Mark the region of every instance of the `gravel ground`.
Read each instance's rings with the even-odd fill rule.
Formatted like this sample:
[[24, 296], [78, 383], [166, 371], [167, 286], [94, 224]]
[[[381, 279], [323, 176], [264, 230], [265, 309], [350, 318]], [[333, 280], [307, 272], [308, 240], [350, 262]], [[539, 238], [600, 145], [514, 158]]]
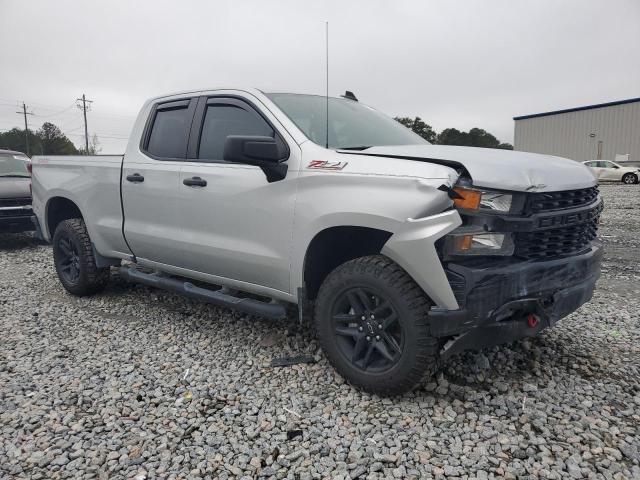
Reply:
[[[602, 186], [606, 206], [600, 233], [607, 249], [602, 276], [594, 300], [537, 338], [452, 359], [434, 381], [400, 399], [382, 399], [354, 390], [335, 374], [319, 351], [311, 332], [292, 321], [278, 323], [238, 314], [140, 286], [133, 286], [114, 278], [105, 294], [79, 300], [65, 293], [55, 277], [50, 248], [23, 236], [0, 236], [0, 429], [0, 477], [5, 478], [334, 478], [640, 478], [640, 303], [638, 186]], [[269, 363], [275, 356], [313, 354], [317, 362], [271, 369]]]

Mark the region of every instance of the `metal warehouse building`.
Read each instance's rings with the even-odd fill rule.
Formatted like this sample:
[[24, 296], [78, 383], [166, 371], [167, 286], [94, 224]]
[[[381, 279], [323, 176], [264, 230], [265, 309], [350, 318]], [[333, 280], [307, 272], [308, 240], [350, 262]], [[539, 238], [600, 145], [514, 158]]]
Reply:
[[628, 155], [628, 162], [640, 163], [640, 98], [631, 99], [548, 112], [514, 117], [515, 124], [514, 145], [515, 150], [555, 155], [569, 158], [578, 161], [597, 159], [616, 160], [617, 155]]

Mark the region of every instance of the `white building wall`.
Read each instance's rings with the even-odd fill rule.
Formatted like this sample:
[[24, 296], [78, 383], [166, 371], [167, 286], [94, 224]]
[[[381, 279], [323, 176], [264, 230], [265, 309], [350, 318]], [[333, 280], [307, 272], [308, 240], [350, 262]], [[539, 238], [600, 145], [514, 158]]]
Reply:
[[523, 119], [515, 120], [514, 146], [516, 150], [555, 155], [569, 158], [579, 161], [596, 159], [598, 155], [598, 142], [602, 141], [602, 159], [615, 159], [615, 154], [629, 154], [629, 161], [640, 162], [640, 101], [637, 102]]

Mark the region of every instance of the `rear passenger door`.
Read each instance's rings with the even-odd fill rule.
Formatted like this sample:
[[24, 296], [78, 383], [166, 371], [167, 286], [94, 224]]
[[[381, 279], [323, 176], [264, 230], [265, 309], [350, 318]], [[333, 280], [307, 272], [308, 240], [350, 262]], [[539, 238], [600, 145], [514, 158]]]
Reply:
[[[177, 202], [181, 206], [180, 225], [184, 239], [188, 244], [189, 252], [180, 258], [180, 267], [195, 272], [194, 277], [205, 273], [212, 282], [219, 278], [230, 280], [222, 283], [239, 286], [250, 291], [268, 292], [273, 290], [290, 293], [290, 261], [295, 192], [294, 183], [298, 173], [299, 148], [282, 128], [278, 131], [275, 118], [249, 99], [239, 97], [213, 96], [200, 99], [194, 123], [198, 136], [191, 139], [194, 156], [182, 165]], [[272, 136], [285, 150], [289, 149], [288, 171], [285, 179], [269, 182], [260, 167], [224, 161], [223, 156], [225, 140], [230, 135]]]
[[128, 245], [141, 263], [148, 261], [164, 264], [175, 265], [183, 254], [183, 232], [180, 223], [181, 211], [178, 198], [180, 170], [186, 158], [191, 125], [194, 116], [197, 98], [189, 98], [159, 103], [152, 107], [142, 139], [139, 153], [125, 155], [122, 178], [122, 197], [125, 216], [124, 232]]

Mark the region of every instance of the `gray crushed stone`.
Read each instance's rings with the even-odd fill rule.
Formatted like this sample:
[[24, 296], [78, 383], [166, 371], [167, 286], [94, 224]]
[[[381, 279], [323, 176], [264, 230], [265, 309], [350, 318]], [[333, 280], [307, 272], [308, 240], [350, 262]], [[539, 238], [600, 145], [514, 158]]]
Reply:
[[[106, 292], [91, 298], [74, 298], [63, 291], [53, 269], [50, 248], [24, 235], [0, 235], [0, 478], [65, 479], [317, 478], [604, 479], [640, 479], [640, 377], [639, 186], [606, 185], [601, 187], [606, 205], [599, 234], [608, 249], [594, 300], [537, 338], [455, 357], [418, 390], [399, 399], [383, 399], [352, 389], [327, 364], [309, 327], [299, 327], [296, 320], [273, 322], [228, 311], [141, 286], [130, 285], [114, 277]], [[273, 357], [315, 355], [319, 362], [271, 369]]]

